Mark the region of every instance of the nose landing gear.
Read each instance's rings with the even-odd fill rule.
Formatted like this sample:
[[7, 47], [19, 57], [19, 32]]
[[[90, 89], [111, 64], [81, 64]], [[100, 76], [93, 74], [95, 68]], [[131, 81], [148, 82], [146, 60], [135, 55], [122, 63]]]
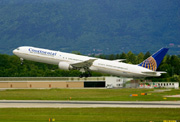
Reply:
[[21, 64], [22, 66], [23, 64], [24, 59], [22, 58], [20, 58]]

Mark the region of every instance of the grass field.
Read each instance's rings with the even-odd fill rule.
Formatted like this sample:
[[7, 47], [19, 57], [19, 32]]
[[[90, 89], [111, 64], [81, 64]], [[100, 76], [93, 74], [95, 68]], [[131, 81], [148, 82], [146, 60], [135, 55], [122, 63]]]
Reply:
[[149, 121], [158, 122], [163, 122], [163, 120], [180, 120], [180, 109], [175, 109], [167, 108], [169, 109], [161, 108], [162, 109], [156, 108], [72, 108], [60, 108], [62, 109], [44, 108], [37, 109], [31, 108], [10, 108], [2, 109], [1, 107], [0, 112], [0, 122], [46, 122], [50, 121], [47, 119], [51, 118], [55, 118], [55, 122], [117, 122], [134, 121], [138, 122], [140, 121], [144, 121], [151, 122]]
[[[154, 89], [16, 89], [12, 90], [1, 90], [0, 93], [0, 100], [68, 100], [71, 96], [71, 100], [86, 100], [105, 101], [153, 101], [176, 100], [180, 100], [180, 98], [171, 98], [163, 99], [165, 95], [173, 95], [180, 94], [180, 90], [178, 90], [172, 89], [171, 91], [159, 92], [154, 92], [153, 93]], [[139, 95], [142, 93], [151, 93], [151, 95]], [[129, 96], [132, 94], [138, 94], [138, 96], [136, 97]]]
[[[142, 121], [147, 122], [163, 122], [163, 120], [180, 120], [180, 108], [0, 108], [0, 122], [48, 122], [50, 118], [55, 118], [55, 122], [123, 122], [134, 121], [138, 122]], [[0, 90], [0, 99], [3, 100], [68, 100], [71, 96], [71, 100], [93, 100], [98, 101], [96, 100], [103, 101], [153, 101], [176, 100], [180, 100], [180, 98], [171, 98], [163, 99], [165, 95], [173, 95], [180, 94], [180, 90], [173, 89], [170, 91], [158, 92], [154, 92], [154, 89], [17, 89], [11, 90]], [[142, 93], [151, 93], [151, 95], [139, 95]], [[130, 96], [132, 94], [139, 94], [135, 97]], [[163, 90], [162, 88], [157, 90]]]

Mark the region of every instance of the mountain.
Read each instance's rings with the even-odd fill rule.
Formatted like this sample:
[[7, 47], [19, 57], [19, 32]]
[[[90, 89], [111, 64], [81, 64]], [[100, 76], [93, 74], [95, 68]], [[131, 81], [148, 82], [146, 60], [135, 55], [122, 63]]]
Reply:
[[149, 51], [153, 53], [162, 47], [171, 47], [169, 54], [180, 54], [180, 0], [105, 0], [0, 0], [0, 53], [11, 54], [13, 49], [23, 45], [39, 47], [68, 52], [78, 51], [84, 54], [101, 53], [108, 54], [115, 53], [119, 53], [131, 51], [134, 53], [145, 52]]

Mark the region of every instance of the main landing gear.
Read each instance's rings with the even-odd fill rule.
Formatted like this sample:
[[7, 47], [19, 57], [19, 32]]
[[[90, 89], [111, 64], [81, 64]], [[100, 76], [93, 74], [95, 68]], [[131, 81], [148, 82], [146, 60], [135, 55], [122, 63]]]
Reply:
[[92, 75], [89, 69], [89, 67], [84, 67], [78, 70], [82, 73], [79, 75], [80, 78], [85, 77], [91, 77]]
[[81, 74], [80, 75], [79, 77], [81, 78], [84, 77], [88, 78], [86, 77], [91, 77], [92, 75], [89, 71], [87, 72], [85, 72]]

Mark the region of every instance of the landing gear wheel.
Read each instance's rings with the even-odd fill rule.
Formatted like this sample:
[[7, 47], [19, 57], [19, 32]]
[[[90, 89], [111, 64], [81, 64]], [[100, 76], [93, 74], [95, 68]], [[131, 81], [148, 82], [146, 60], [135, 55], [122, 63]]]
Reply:
[[93, 74], [89, 73], [89, 77], [93, 76], [91, 75]]
[[83, 74], [80, 74], [79, 77], [82, 78], [83, 76]]
[[84, 74], [85, 78], [89, 77], [89, 74], [86, 73]]

